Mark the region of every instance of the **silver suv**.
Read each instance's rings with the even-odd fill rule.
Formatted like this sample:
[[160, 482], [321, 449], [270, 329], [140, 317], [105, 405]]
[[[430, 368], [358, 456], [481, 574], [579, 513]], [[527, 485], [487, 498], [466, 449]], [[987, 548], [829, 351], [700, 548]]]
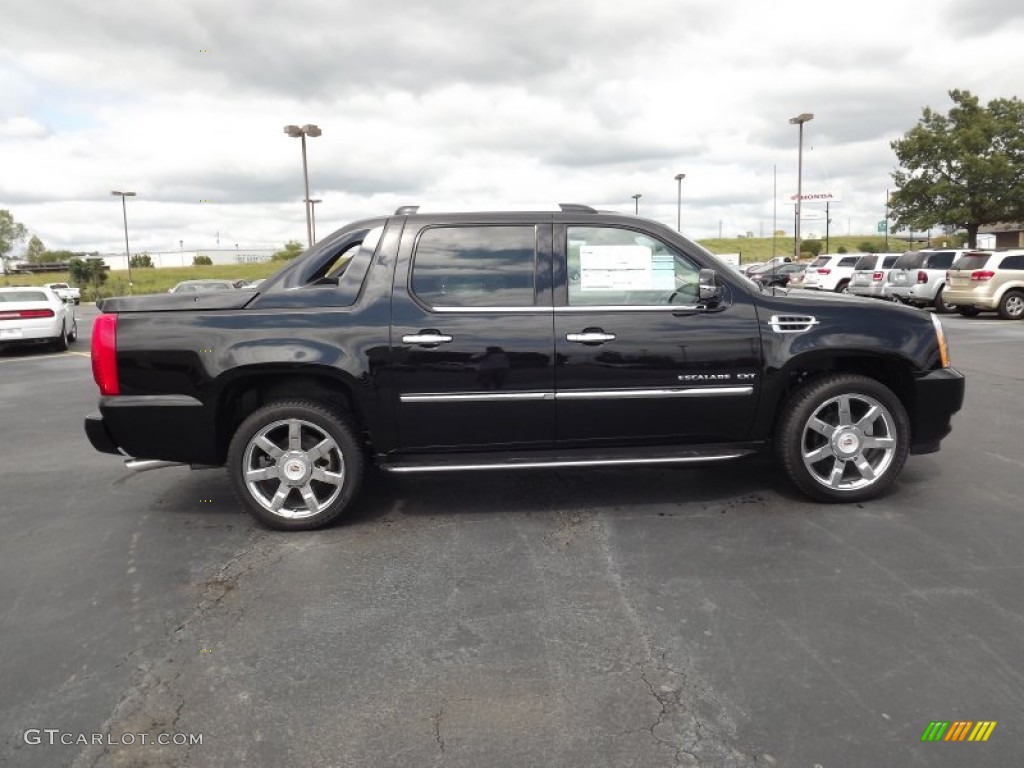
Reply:
[[955, 306], [945, 301], [943, 295], [946, 284], [946, 273], [951, 267], [954, 261], [965, 254], [980, 252], [975, 250], [933, 249], [905, 252], [895, 263], [889, 273], [884, 290], [885, 297], [920, 307], [933, 306], [938, 313], [949, 313], [955, 311]]
[[848, 289], [849, 293], [856, 295], [877, 298], [885, 298], [884, 293], [886, 278], [890, 270], [902, 254], [896, 253], [879, 253], [877, 254], [866, 254], [857, 261]]

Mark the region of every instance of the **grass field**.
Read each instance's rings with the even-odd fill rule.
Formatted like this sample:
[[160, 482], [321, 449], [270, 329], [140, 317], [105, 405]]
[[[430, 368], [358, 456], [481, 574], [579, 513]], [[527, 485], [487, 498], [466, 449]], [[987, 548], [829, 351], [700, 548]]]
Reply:
[[[288, 262], [273, 261], [257, 264], [218, 265], [154, 268], [136, 268], [132, 270], [132, 294], [164, 293], [180, 281], [195, 279], [253, 279], [269, 277]], [[793, 238], [778, 237], [774, 241], [770, 238], [731, 238], [701, 240], [701, 244], [714, 253], [741, 253], [741, 263], [764, 261], [775, 255], [793, 255]], [[836, 253], [841, 246], [849, 252], [863, 251], [862, 244], [870, 243], [872, 247], [866, 250], [886, 251], [884, 237], [857, 235], [831, 237], [829, 241], [829, 250]], [[0, 276], [0, 286], [23, 285], [40, 285], [51, 282], [69, 281], [67, 273], [47, 273], [32, 275], [14, 275]], [[105, 297], [128, 294], [128, 276], [126, 270], [111, 270], [107, 281], [99, 290], [99, 297]], [[910, 249], [906, 240], [889, 240], [888, 251], [901, 252]], [[96, 297], [90, 287], [82, 291], [84, 301], [93, 301]], [[921, 248], [927, 245], [924, 240], [916, 240], [912, 248]]]

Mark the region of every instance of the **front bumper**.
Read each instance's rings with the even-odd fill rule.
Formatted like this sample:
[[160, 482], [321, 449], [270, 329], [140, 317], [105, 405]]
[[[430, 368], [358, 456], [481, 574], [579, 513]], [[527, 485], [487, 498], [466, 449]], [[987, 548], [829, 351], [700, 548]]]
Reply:
[[965, 386], [965, 376], [954, 368], [945, 368], [931, 371], [915, 376], [914, 385], [915, 405], [911, 419], [912, 439], [910, 449], [911, 454], [923, 454], [938, 451], [941, 442], [951, 431], [951, 417], [962, 408]]

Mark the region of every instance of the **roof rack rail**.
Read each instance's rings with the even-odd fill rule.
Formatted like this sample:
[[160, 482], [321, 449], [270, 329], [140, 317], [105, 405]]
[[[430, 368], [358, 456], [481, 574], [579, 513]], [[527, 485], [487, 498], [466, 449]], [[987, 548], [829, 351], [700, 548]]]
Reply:
[[394, 215], [398, 216], [407, 215], [411, 215], [417, 213], [419, 206], [417, 205], [405, 205], [397, 208]]
[[589, 213], [597, 213], [599, 212], [590, 206], [581, 204], [571, 203], [558, 203], [561, 211], [566, 212]]

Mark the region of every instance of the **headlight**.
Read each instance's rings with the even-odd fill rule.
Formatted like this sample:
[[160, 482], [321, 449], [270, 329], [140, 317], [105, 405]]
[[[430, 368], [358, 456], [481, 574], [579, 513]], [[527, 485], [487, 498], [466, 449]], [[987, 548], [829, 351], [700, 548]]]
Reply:
[[941, 322], [935, 314], [931, 314], [930, 316], [935, 329], [940, 355], [941, 364], [943, 368], [950, 367], [948, 348], [947, 342]]

